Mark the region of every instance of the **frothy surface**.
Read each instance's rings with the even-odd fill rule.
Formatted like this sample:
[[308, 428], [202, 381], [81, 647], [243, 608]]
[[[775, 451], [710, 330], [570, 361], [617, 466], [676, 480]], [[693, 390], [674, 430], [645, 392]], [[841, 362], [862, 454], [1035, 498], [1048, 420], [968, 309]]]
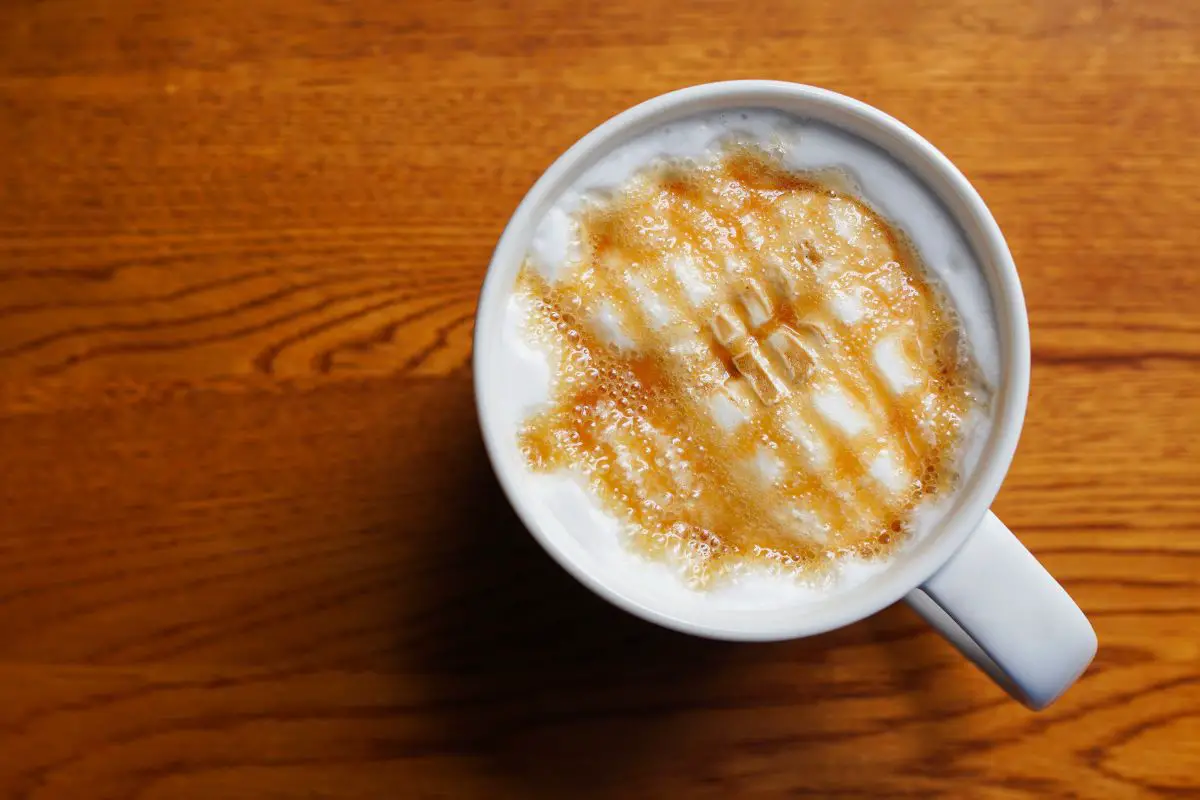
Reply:
[[529, 420], [521, 435], [522, 453], [536, 471], [577, 470], [642, 551], [683, 565], [688, 582], [699, 587], [747, 565], [810, 576], [849, 556], [871, 558], [887, 553], [903, 539], [916, 504], [946, 488], [954, 478], [948, 457], [957, 445], [963, 419], [973, 403], [957, 329], [912, 253], [883, 220], [861, 201], [817, 178], [786, 170], [778, 157], [740, 142], [705, 163], [670, 162], [642, 172], [613, 197], [591, 205], [580, 217], [579, 259], [551, 280], [528, 264], [519, 277], [519, 289], [531, 299], [530, 333], [555, 356], [552, 407]]
[[[619, 199], [625, 192], [612, 193], [658, 156], [687, 157], [704, 165], [720, 151], [714, 144], [732, 132], [742, 141], [767, 146], [784, 171], [836, 168], [859, 184], [828, 212], [829, 229], [835, 237], [853, 237], [872, 209], [853, 202], [859, 192], [915, 242], [939, 284], [965, 313], [966, 338], [980, 368], [984, 395], [996, 372], [996, 333], [983, 276], [954, 225], [924, 186], [878, 150], [832, 128], [777, 113], [752, 112], [711, 114], [657, 129], [620, 146], [598, 162], [556, 201], [535, 235], [524, 281], [532, 274], [549, 288], [565, 289], [584, 260], [590, 239], [580, 231], [590, 213]], [[545, 507], [597, 558], [655, 585], [670, 589], [671, 578], [653, 566], [666, 560], [631, 558], [638, 548], [650, 553], [627, 516], [599, 501], [583, 463], [570, 463], [569, 468], [530, 476], [530, 490], [544, 498]], [[625, 284], [649, 330], [657, 333], [678, 323], [678, 299], [691, 309], [733, 307], [730, 325], [783, 325], [763, 314], [762, 291], [723, 291], [703, 260], [672, 252], [669, 271], [680, 292], [674, 299], [637, 270]], [[559, 345], [544, 336], [531, 349], [528, 324], [536, 315], [531, 301], [539, 292], [526, 282], [527, 293], [517, 293], [509, 304], [502, 337], [515, 357], [510, 368], [516, 384], [504, 414], [518, 430], [534, 410], [546, 410], [545, 398], [560, 399]], [[755, 410], [744, 405], [746, 383], [754, 402], [775, 410], [761, 395], [781, 373], [775, 355], [799, 329], [788, 324], [789, 331], [750, 331], [766, 361], [768, 383], [752, 384], [736, 364], [727, 391], [714, 393], [704, 419], [733, 437], [740, 428], [755, 425]], [[713, 585], [704, 594], [725, 607], [756, 607], [799, 599], [813, 583], [793, 583], [777, 570], [736, 570], [738, 582], [709, 580], [728, 573], [726, 566], [695, 572], [695, 558], [684, 555], [685, 578]], [[807, 385], [802, 395], [817, 423], [833, 430], [835, 438], [872, 438], [877, 419], [869, 405], [839, 383], [826, 392]], [[858, 357], [888, 398], [919, 390], [923, 374], [908, 358], [909, 344], [892, 329], [880, 330], [873, 347], [860, 349]], [[908, 468], [903, 449], [874, 442], [869, 459], [859, 458], [850, 487], [839, 487], [840, 493], [857, 492], [862, 484], [886, 498], [905, 493], [917, 470]], [[604, 296], [588, 329], [604, 347], [625, 355], [644, 349], [644, 340], [626, 323], [627, 301]], [[810, 465], [837, 463], [840, 454], [799, 415], [781, 415], [782, 439], [802, 446]], [[871, 319], [871, 293], [849, 284], [820, 309], [833, 325], [856, 327]], [[775, 483], [792, 468], [768, 446], [747, 448], [737, 469], [761, 482]], [[920, 501], [915, 513], [901, 523], [901, 537], [920, 535], [933, 527], [954, 496], [946, 487]], [[839, 587], [846, 588], [874, 574], [880, 561], [864, 561], [853, 554], [882, 552], [862, 539], [865, 548], [824, 548], [821, 554], [841, 554]], [[971, 409], [958, 431], [974, 444], [958, 450], [977, 452], [988, 428], [984, 406]], [[802, 507], [783, 533], [802, 540], [833, 525]], [[887, 297], [902, 284], [888, 271], [872, 291]], [[695, 344], [679, 336], [666, 349], [686, 356]], [[763, 233], [747, 220], [744, 243], [757, 246]], [[755, 355], [739, 349], [745, 368], [757, 377]], [[792, 568], [816, 553], [804, 548], [791, 556]], [[719, 266], [727, 272], [744, 271], [745, 266], [727, 258]], [[713, 319], [699, 319], [695, 330], [713, 330]], [[844, 179], [833, 184], [834, 194], [847, 188]], [[919, 284], [925, 270], [913, 264]], [[642, 466], [625, 458], [635, 474]], [[841, 270], [838, 258], [826, 269]]]

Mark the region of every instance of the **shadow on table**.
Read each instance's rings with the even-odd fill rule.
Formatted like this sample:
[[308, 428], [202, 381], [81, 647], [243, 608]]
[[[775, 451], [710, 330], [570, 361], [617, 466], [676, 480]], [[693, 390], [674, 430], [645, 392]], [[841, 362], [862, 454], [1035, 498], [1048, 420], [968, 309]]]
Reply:
[[[830, 695], [868, 702], [878, 694], [888, 698], [859, 735], [887, 729], [890, 715], [915, 714], [934, 689], [920, 665], [940, 643], [930, 636], [913, 636], [920, 624], [911, 613], [894, 608], [852, 627], [811, 639], [754, 645], [709, 641], [658, 628], [608, 604], [574, 581], [526, 532], [505, 499], [476, 440], [477, 453], [455, 480], [464, 502], [438, 534], [454, 542], [452, 564], [434, 583], [429, 629], [423, 632], [417, 668], [429, 677], [431, 698], [438, 708], [437, 735], [448, 755], [473, 762], [490, 788], [501, 782], [519, 796], [570, 796], [617, 793], [666, 781], [678, 787], [682, 772], [692, 786], [736, 790], [726, 785], [731, 743], [742, 757], [785, 760], [787, 772], [800, 776], [810, 769], [818, 783], [840, 782], [842, 773], [861, 773], [861, 762], [835, 764], [827, 762], [829, 731], [844, 726], [841, 720], [811, 718], [834, 711]], [[858, 648], [870, 663], [841, 677], [830, 655], [844, 647]], [[935, 759], [939, 743], [926, 741], [910, 757]]]

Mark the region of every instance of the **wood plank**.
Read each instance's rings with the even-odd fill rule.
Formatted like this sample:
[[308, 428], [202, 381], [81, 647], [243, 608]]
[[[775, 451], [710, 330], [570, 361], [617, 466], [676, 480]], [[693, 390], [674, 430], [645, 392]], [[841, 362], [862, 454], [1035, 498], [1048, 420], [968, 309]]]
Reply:
[[[1193, 796], [1200, 791], [1200, 443], [1200, 271], [1193, 269], [1200, 163], [1193, 153], [1200, 122], [1200, 7], [1190, 3], [1016, 2], [664, 3], [192, 0], [13, 0], [0, 7], [0, 642], [0, 798], [687, 797], [767, 796], [1004, 798]], [[622, 614], [574, 583], [522, 530], [490, 472], [476, 428], [468, 361], [476, 295], [497, 237], [523, 193], [560, 152], [606, 117], [660, 92], [707, 80], [768, 77], [819, 84], [879, 105], [939, 145], [977, 186], [1008, 236], [1027, 293], [1035, 363], [1025, 435], [995, 509], [1090, 614], [1102, 643], [1094, 668], [1056, 706], [1035, 716], [1010, 700], [902, 606], [816, 639], [740, 647], [671, 634]]]

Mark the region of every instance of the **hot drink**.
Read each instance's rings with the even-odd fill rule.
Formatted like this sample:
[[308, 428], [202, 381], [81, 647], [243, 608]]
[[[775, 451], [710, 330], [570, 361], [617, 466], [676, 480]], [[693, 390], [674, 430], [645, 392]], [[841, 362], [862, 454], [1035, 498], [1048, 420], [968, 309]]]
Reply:
[[926, 519], [957, 490], [970, 444], [988, 424], [987, 352], [995, 335], [986, 296], [952, 264], [936, 270], [903, 228], [870, 201], [873, 180], [896, 182], [898, 176], [852, 155], [867, 146], [835, 131], [770, 114], [741, 114], [699, 119], [648, 135], [614, 153], [581, 181], [580, 191], [551, 208], [516, 283], [525, 335], [550, 362], [548, 401], [530, 409], [518, 439], [528, 466], [536, 472], [574, 474], [619, 528], [630, 551], [672, 565], [692, 588], [713, 587], [765, 572], [810, 582], [831, 577], [846, 563], [877, 562], [921, 533]]

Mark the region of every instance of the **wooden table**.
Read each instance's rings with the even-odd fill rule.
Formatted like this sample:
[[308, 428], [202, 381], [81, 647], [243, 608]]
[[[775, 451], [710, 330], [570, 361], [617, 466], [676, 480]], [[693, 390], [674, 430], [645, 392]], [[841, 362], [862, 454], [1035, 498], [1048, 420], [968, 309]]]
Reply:
[[[1194, 2], [990, 2], [780, 4], [755, 2], [492, 3], [374, 0], [7, 0], [0, 9], [0, 798], [655, 797], [766, 795], [1110, 798], [1200, 794], [1200, 237], [1200, 95], [1200, 12]], [[656, 629], [611, 608], [575, 584], [525, 535], [492, 479], [475, 424], [468, 362], [475, 297], [494, 242], [519, 198], [554, 157], [595, 124], [639, 100], [689, 83], [763, 76], [825, 85], [883, 107], [932, 139], [977, 185], [1008, 235], [1025, 284], [1033, 330], [1034, 380], [1024, 439], [996, 509], [1087, 610], [1102, 642], [1094, 667], [1061, 702], [1037, 716], [1009, 700], [903, 607], [818, 639], [753, 647], [711, 643]]]

